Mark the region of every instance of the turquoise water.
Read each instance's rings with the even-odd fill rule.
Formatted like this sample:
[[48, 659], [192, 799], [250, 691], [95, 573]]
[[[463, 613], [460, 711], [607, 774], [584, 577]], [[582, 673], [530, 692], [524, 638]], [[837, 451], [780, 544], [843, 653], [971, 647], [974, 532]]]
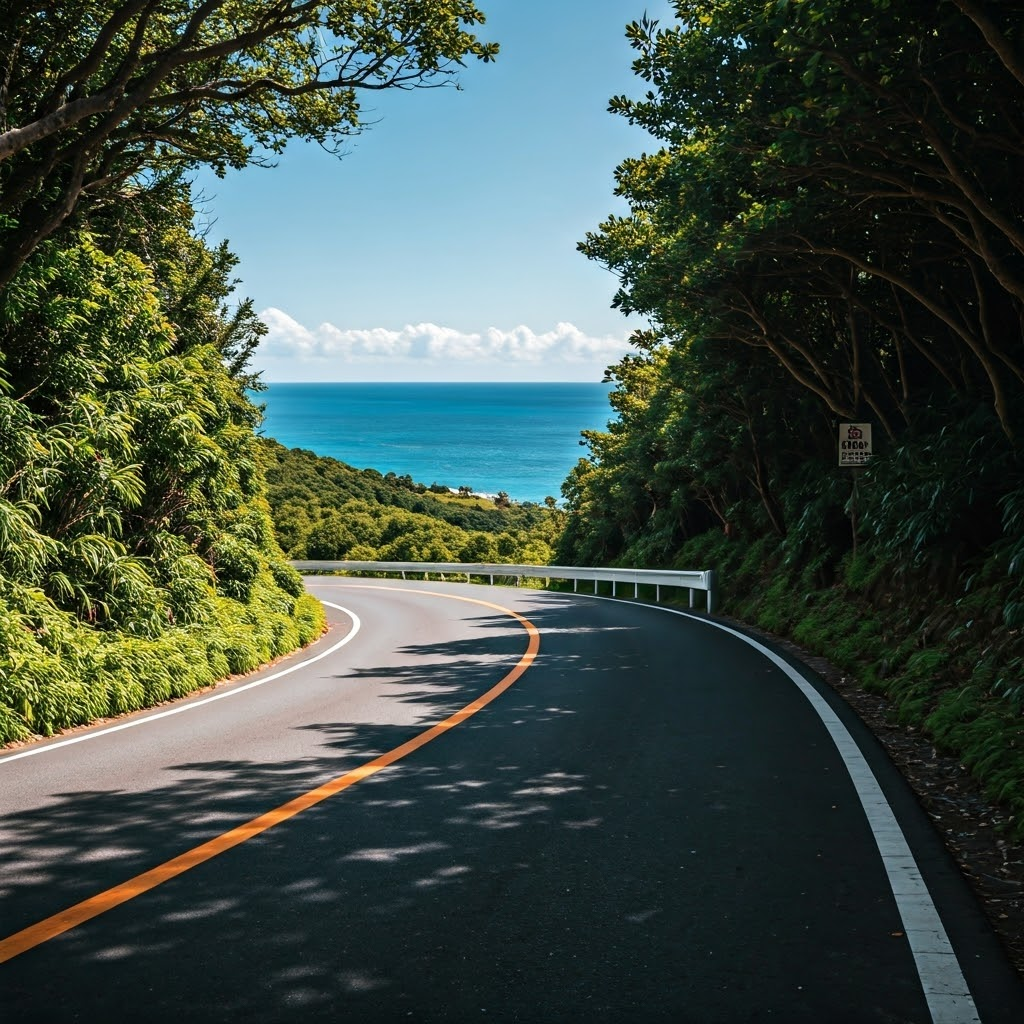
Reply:
[[608, 403], [609, 384], [581, 383], [275, 383], [255, 399], [267, 405], [262, 433], [290, 448], [305, 448], [356, 467], [410, 475], [417, 483], [439, 483], [455, 488], [465, 485], [480, 493], [507, 492], [514, 500], [540, 502], [549, 495], [559, 498], [562, 482], [586, 449], [580, 446], [580, 432], [585, 429], [604, 430], [613, 413]]

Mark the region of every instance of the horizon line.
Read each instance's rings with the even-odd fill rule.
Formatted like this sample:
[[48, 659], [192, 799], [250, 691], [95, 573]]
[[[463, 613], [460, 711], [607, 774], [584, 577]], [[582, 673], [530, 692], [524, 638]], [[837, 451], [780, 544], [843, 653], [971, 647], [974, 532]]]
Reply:
[[528, 384], [532, 385], [541, 384], [578, 384], [585, 385], [614, 383], [610, 381], [548, 380], [539, 381], [527, 380], [464, 380], [460, 379], [423, 381], [414, 379], [388, 380], [375, 379], [371, 380], [345, 380], [263, 380], [264, 384], [415, 384], [419, 385], [440, 384], [465, 384], [469, 385], [480, 384]]

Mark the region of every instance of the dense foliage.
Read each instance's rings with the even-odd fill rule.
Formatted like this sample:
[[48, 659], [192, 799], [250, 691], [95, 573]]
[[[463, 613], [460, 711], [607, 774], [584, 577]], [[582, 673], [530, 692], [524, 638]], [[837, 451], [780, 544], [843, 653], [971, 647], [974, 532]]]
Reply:
[[[617, 272], [621, 309], [648, 315], [653, 329], [635, 335], [636, 351], [610, 369], [617, 420], [608, 431], [587, 434], [590, 451], [564, 485], [570, 516], [556, 560], [664, 566], [713, 557], [720, 565], [730, 610], [851, 661], [859, 651], [869, 681], [895, 698], [897, 713], [978, 762], [1009, 771], [1024, 811], [1021, 712], [1024, 707], [1024, 451], [1024, 9], [1020, 2], [844, 0], [676, 0], [677, 20], [665, 27], [646, 21], [629, 26], [637, 73], [650, 87], [641, 100], [613, 99], [611, 107], [657, 139], [657, 151], [621, 163], [616, 183], [630, 213], [609, 218], [581, 244], [582, 252]], [[836, 453], [840, 422], [873, 423], [876, 455], [868, 468], [839, 470]]]
[[261, 457], [268, 484], [268, 495], [279, 542], [290, 558], [332, 560], [450, 561], [546, 565], [551, 561], [551, 546], [562, 525], [563, 513], [552, 505], [521, 504], [477, 498], [463, 488], [453, 494], [446, 485], [415, 483], [409, 475], [383, 474], [373, 469], [357, 470], [341, 462], [299, 449], [288, 450], [272, 439], [262, 441]]
[[[173, 224], [149, 238], [153, 251], [186, 256], [196, 276], [166, 276], [158, 283], [139, 257], [123, 248], [105, 252], [98, 238], [85, 234], [41, 246], [0, 298], [0, 741], [42, 733], [145, 706], [194, 689], [233, 672], [247, 671], [320, 635], [324, 616], [316, 602], [302, 594], [301, 580], [286, 564], [274, 539], [253, 435], [260, 415], [245, 394], [244, 357], [233, 378], [228, 368], [253, 339], [251, 321], [219, 302], [231, 289], [224, 275], [230, 263]], [[206, 276], [205, 290], [185, 294]]]

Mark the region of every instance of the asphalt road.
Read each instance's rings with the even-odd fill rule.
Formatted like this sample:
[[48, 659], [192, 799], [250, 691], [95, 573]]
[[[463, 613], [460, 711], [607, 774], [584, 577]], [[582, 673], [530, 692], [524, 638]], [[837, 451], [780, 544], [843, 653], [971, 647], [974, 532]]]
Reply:
[[263, 672], [188, 701], [0, 756], [0, 1020], [7, 1024], [35, 1021], [639, 1022], [1018, 1023], [1024, 1019], [1022, 987], [929, 822], [871, 737], [824, 686], [772, 651], [707, 619], [630, 602], [458, 584], [310, 580], [311, 589], [331, 604], [332, 631], [314, 647]]

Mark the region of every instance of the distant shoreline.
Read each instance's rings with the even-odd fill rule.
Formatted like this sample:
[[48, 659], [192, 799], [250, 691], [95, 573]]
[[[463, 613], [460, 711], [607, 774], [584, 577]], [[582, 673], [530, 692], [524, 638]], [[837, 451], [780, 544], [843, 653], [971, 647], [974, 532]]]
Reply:
[[613, 414], [608, 400], [611, 384], [579, 382], [268, 382], [267, 390], [256, 394], [253, 399], [266, 407], [261, 433], [289, 448], [303, 448], [358, 468], [410, 477], [418, 484], [443, 486], [456, 491], [465, 485], [478, 495], [492, 497], [503, 491], [515, 502], [543, 504], [545, 497], [560, 498], [562, 485], [584, 451], [580, 444], [582, 430], [605, 430]]
[[596, 381], [504, 381], [499, 380], [473, 381], [450, 380], [444, 381], [420, 381], [410, 380], [392, 381], [370, 380], [363, 381], [349, 380], [327, 381], [269, 381], [263, 381], [268, 387], [281, 385], [292, 386], [376, 386], [385, 387], [410, 385], [420, 387], [476, 387], [480, 386], [541, 387], [553, 386], [560, 387], [603, 388], [610, 391], [614, 385], [610, 382]]

